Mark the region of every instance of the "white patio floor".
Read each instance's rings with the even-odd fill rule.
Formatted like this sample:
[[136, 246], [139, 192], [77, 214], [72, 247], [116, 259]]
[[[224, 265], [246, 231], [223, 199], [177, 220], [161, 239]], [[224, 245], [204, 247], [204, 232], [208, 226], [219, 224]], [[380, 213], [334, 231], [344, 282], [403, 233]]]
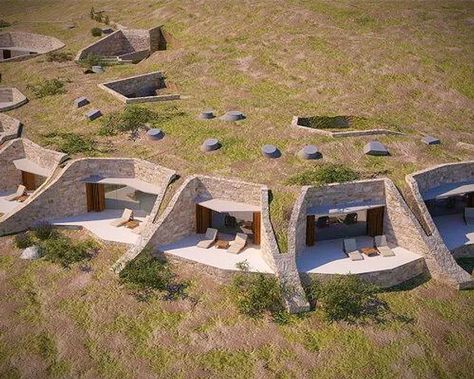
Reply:
[[450, 251], [461, 246], [469, 244], [474, 244], [474, 225], [466, 225], [462, 214], [455, 214], [453, 215], [449, 215], [433, 217], [433, 220], [438, 229], [438, 230], [442, 237], [445, 244]]
[[[79, 226], [87, 229], [98, 237], [104, 240], [129, 244], [134, 244], [139, 240], [139, 235], [132, 230], [125, 227], [117, 227], [110, 225], [112, 221], [121, 217], [124, 210], [114, 209], [107, 209], [101, 212], [91, 212], [75, 216], [58, 219], [49, 220], [53, 225], [62, 226]], [[134, 217], [136, 220], [143, 221], [144, 217], [135, 211], [134, 212]]]
[[6, 200], [6, 197], [16, 192], [14, 191], [10, 191], [6, 192], [0, 192], [0, 213], [6, 214], [11, 212], [21, 205], [22, 203], [15, 201], [10, 201]]
[[[396, 247], [392, 248], [396, 256], [391, 257], [384, 257], [380, 255], [370, 257], [363, 255], [364, 259], [360, 261], [352, 261], [347, 257], [343, 251], [343, 239], [334, 239], [336, 240], [318, 241], [314, 246], [306, 248], [303, 252], [298, 255], [296, 260], [299, 272], [311, 273], [334, 274], [358, 274], [391, 269], [422, 258], [422, 256], [409, 251], [401, 247]], [[358, 248], [373, 246], [373, 238], [366, 236], [356, 238]]]
[[[253, 272], [272, 273], [274, 272], [265, 261], [262, 256], [260, 249], [255, 245], [249, 245], [239, 254], [228, 253], [227, 250], [213, 247], [206, 249], [196, 247], [196, 244], [204, 237], [199, 235], [195, 234], [186, 237], [174, 243], [158, 247], [162, 252], [166, 253], [221, 269], [238, 271], [236, 264], [240, 262], [247, 261], [249, 265], [249, 270]], [[219, 238], [226, 239], [223, 235], [219, 235]]]

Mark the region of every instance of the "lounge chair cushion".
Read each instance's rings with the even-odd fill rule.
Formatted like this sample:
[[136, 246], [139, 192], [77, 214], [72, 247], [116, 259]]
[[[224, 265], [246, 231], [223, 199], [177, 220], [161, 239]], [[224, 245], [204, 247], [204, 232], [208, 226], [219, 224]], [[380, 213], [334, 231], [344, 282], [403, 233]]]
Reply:
[[217, 237], [217, 233], [218, 233], [217, 229], [211, 228], [207, 228], [205, 236], [205, 239], [198, 242], [197, 247], [207, 249], [212, 246], [212, 245], [215, 241]]
[[375, 246], [380, 253], [383, 257], [388, 257], [393, 256], [395, 255], [391, 248], [388, 245], [385, 235], [374, 236], [374, 242]]
[[363, 255], [358, 251], [353, 251], [348, 253], [349, 258], [353, 261], [357, 261], [364, 260]]
[[119, 227], [125, 224], [129, 221], [133, 220], [133, 211], [130, 209], [126, 208], [120, 218], [115, 220], [110, 223], [110, 225], [117, 227]]
[[8, 201], [14, 201], [16, 200], [25, 194], [26, 190], [26, 187], [22, 185], [19, 185], [16, 192], [14, 194], [10, 195], [5, 198]]
[[248, 237], [248, 235], [243, 233], [237, 233], [235, 240], [231, 243], [231, 245], [227, 251], [236, 254], [240, 253], [244, 248], [246, 245]]
[[346, 239], [343, 241], [344, 247], [344, 251], [347, 253], [349, 253], [353, 251], [358, 251], [356, 241], [355, 239]]

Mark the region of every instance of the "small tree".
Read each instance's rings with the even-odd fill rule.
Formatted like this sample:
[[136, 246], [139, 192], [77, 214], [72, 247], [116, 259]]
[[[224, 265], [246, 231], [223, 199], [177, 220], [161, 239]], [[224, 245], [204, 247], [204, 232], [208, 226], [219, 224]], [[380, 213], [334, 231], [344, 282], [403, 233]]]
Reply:
[[90, 18], [93, 19], [95, 18], [95, 11], [93, 5], [90, 10]]
[[92, 36], [97, 37], [101, 36], [102, 35], [102, 31], [99, 27], [95, 27], [91, 29], [91, 32]]
[[110, 19], [108, 15], [106, 15], [104, 19], [104, 23], [107, 25], [111, 24], [110, 23]]

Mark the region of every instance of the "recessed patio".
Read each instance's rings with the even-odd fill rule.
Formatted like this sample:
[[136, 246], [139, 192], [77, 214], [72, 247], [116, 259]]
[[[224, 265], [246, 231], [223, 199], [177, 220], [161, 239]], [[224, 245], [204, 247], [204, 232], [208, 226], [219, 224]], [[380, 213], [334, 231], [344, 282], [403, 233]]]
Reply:
[[464, 220], [463, 215], [458, 213], [456, 214], [433, 217], [433, 220], [447, 248], [451, 251], [464, 245], [474, 244], [474, 225], [467, 225]]
[[[110, 224], [115, 220], [121, 218], [124, 210], [116, 209], [107, 209], [100, 212], [90, 212], [75, 216], [50, 220], [50, 223], [56, 226], [68, 228], [83, 228], [88, 230], [99, 238], [106, 241], [116, 242], [128, 244], [135, 244], [141, 236], [136, 231], [136, 229], [130, 229], [125, 226], [116, 227]], [[134, 211], [134, 219], [138, 221], [143, 222], [145, 218], [146, 214], [138, 211]]]
[[[247, 262], [249, 266], [249, 271], [253, 272], [268, 273], [273, 273], [273, 271], [265, 261], [258, 245], [248, 244], [241, 253], [235, 254], [228, 252], [227, 249], [220, 249], [214, 246], [207, 249], [196, 247], [197, 243], [203, 239], [203, 235], [195, 234], [186, 237], [168, 245], [158, 246], [158, 250], [165, 253], [196, 262], [225, 270], [238, 271], [239, 269], [236, 265], [242, 262]], [[219, 234], [219, 239], [226, 240], [233, 240], [234, 236], [225, 234]]]
[[[343, 252], [343, 238], [337, 239], [321, 241], [313, 246], [306, 247], [301, 253], [297, 255], [297, 266], [299, 272], [308, 273], [331, 274], [359, 274], [389, 270], [399, 267], [419, 259], [423, 259], [421, 255], [409, 251], [401, 247], [395, 246], [391, 246], [395, 255], [391, 257], [383, 257], [382, 255], [372, 256], [368, 256], [364, 255], [364, 259], [360, 261], [353, 261]], [[358, 250], [365, 247], [373, 247], [373, 238], [366, 236], [361, 236], [356, 238]]]
[[3, 215], [10, 213], [20, 206], [23, 203], [16, 201], [11, 201], [7, 200], [7, 197], [15, 193], [16, 191], [12, 190], [14, 191], [6, 191], [0, 192], [0, 218]]

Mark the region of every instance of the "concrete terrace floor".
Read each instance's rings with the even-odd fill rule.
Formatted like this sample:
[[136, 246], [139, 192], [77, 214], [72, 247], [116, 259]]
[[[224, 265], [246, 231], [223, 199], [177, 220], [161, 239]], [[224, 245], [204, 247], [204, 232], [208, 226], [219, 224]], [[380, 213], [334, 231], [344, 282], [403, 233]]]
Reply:
[[[103, 240], [128, 244], [135, 244], [138, 240], [140, 236], [131, 229], [124, 227], [116, 227], [111, 225], [111, 222], [121, 217], [123, 213], [123, 210], [117, 209], [107, 209], [101, 212], [91, 212], [75, 216], [49, 220], [53, 225], [65, 227], [81, 227], [87, 229], [99, 238]], [[143, 221], [145, 215], [138, 213], [134, 210], [134, 218], [139, 221]]]
[[[422, 258], [422, 256], [409, 251], [401, 247], [396, 247], [392, 248], [396, 256], [391, 257], [384, 257], [380, 255], [373, 257], [364, 256], [364, 260], [360, 261], [352, 261], [347, 257], [343, 251], [343, 239], [336, 239], [317, 242], [314, 246], [306, 248], [296, 259], [297, 267], [299, 272], [312, 273], [335, 274], [358, 274], [392, 269]], [[366, 236], [362, 236], [356, 238], [358, 248], [373, 246], [373, 238]]]
[[461, 246], [469, 244], [474, 244], [474, 225], [466, 225], [462, 214], [457, 214], [453, 215], [449, 215], [434, 217], [432, 218], [441, 235], [445, 244], [450, 251]]
[[[186, 237], [174, 243], [158, 247], [162, 252], [221, 269], [228, 270], [238, 271], [236, 264], [247, 260], [250, 272], [273, 273], [273, 271], [265, 261], [259, 248], [255, 245], [250, 244], [239, 254], [228, 253], [226, 249], [220, 249], [213, 247], [206, 249], [196, 247], [197, 243], [205, 237], [195, 234]], [[231, 240], [232, 237], [227, 238], [219, 233], [219, 238]]]
[[0, 192], [0, 213], [6, 214], [11, 212], [21, 205], [23, 203], [21, 203], [17, 201], [10, 201], [6, 200], [6, 197], [16, 192], [14, 191], [6, 191], [4, 192]]

